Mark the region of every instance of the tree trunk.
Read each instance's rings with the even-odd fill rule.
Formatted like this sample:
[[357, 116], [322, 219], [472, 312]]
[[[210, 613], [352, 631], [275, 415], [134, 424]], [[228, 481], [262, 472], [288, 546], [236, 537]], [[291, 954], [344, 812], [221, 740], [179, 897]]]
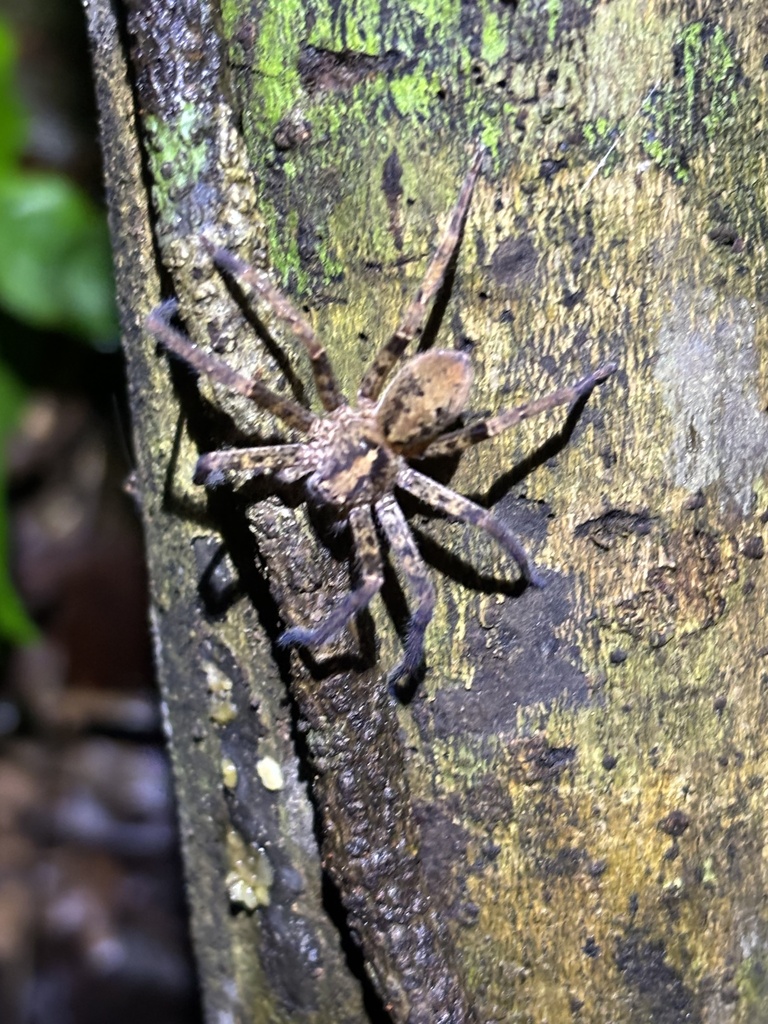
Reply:
[[[768, 24], [758, 4], [514, 3], [355, 5], [343, 2], [186, 3], [86, 0], [93, 43], [152, 593], [151, 613], [177, 786], [195, 946], [209, 1021], [433, 1021], [748, 1022], [768, 1016], [766, 988], [766, 580], [763, 539], [768, 513], [766, 146]], [[488, 146], [437, 341], [473, 350], [475, 410], [495, 410], [568, 384], [608, 357], [620, 367], [578, 417], [552, 414], [433, 470], [524, 537], [548, 586], [521, 588], [516, 568], [485, 534], [406, 509], [439, 592], [422, 679], [407, 701], [396, 701], [387, 685], [407, 616], [394, 573], [355, 628], [328, 648], [288, 654], [276, 644], [284, 624], [315, 622], [352, 584], [348, 545], [290, 492], [205, 493], [191, 483], [197, 453], [234, 443], [245, 432], [265, 442], [283, 436], [274, 420], [169, 362], [142, 325], [159, 299], [175, 295], [189, 337], [278, 388], [288, 369], [294, 390], [311, 395], [309, 372], [289, 337], [267, 346], [205, 254], [202, 236], [262, 266], [314, 322], [349, 396], [419, 282], [478, 139]]]

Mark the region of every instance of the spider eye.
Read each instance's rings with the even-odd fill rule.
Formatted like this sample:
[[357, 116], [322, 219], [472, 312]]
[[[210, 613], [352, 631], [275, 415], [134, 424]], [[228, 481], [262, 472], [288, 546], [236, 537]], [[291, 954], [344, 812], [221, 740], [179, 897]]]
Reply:
[[377, 412], [378, 423], [389, 445], [396, 450], [417, 449], [433, 439], [455, 421], [465, 408], [472, 381], [472, 368], [468, 357], [464, 352], [436, 350], [419, 354], [403, 367], [382, 395]]

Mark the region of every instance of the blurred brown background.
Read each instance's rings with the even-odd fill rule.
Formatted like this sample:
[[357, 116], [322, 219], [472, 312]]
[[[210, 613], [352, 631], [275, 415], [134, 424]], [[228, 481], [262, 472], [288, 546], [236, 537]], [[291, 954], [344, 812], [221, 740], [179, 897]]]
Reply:
[[4, 1024], [87, 1024], [108, 1020], [195, 1024], [199, 1020], [194, 974], [188, 943], [169, 768], [164, 749], [147, 626], [142, 540], [129, 496], [130, 444], [123, 394], [123, 375], [111, 299], [97, 132], [84, 21], [78, 0], [48, 0], [32, 4], [0, 0], [0, 435], [5, 497], [0, 527], [0, 695], [0, 1021]]

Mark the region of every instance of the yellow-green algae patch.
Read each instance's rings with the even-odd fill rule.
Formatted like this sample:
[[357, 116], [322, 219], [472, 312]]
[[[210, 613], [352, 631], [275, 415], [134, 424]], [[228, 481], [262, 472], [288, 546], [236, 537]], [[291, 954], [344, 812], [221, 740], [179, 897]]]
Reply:
[[728, 125], [739, 105], [738, 89], [743, 79], [722, 26], [697, 20], [684, 26], [672, 49], [682, 74], [656, 88], [645, 104], [648, 125], [643, 144], [649, 157], [670, 172], [681, 183], [689, 178], [691, 157], [704, 143], [713, 141]]

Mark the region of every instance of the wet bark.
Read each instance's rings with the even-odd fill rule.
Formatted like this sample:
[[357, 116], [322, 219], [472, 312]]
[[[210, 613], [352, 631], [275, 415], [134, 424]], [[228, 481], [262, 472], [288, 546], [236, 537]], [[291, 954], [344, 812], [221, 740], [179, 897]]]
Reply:
[[[422, 5], [89, 3], [159, 667], [174, 761], [191, 911], [208, 1019], [754, 1021], [765, 1012], [766, 28], [755, 5]], [[190, 482], [198, 451], [283, 436], [273, 421], [172, 364], [142, 329], [160, 297], [176, 296], [184, 330], [240, 368], [311, 399], [310, 372], [276, 326], [246, 313], [208, 258], [202, 236], [268, 268], [276, 284], [307, 308], [349, 395], [424, 271], [477, 139], [488, 147], [453, 280], [427, 333], [472, 352], [475, 371], [473, 409], [504, 408], [578, 378], [607, 357], [619, 371], [575, 416], [552, 415], [431, 470], [525, 538], [546, 588], [526, 588], [487, 535], [405, 506], [439, 591], [424, 677], [398, 702], [386, 686], [407, 622], [407, 603], [392, 571], [369, 615], [327, 650], [288, 655], [276, 643], [284, 624], [318, 621], [329, 602], [349, 589], [349, 548], [297, 488], [205, 495]]]

